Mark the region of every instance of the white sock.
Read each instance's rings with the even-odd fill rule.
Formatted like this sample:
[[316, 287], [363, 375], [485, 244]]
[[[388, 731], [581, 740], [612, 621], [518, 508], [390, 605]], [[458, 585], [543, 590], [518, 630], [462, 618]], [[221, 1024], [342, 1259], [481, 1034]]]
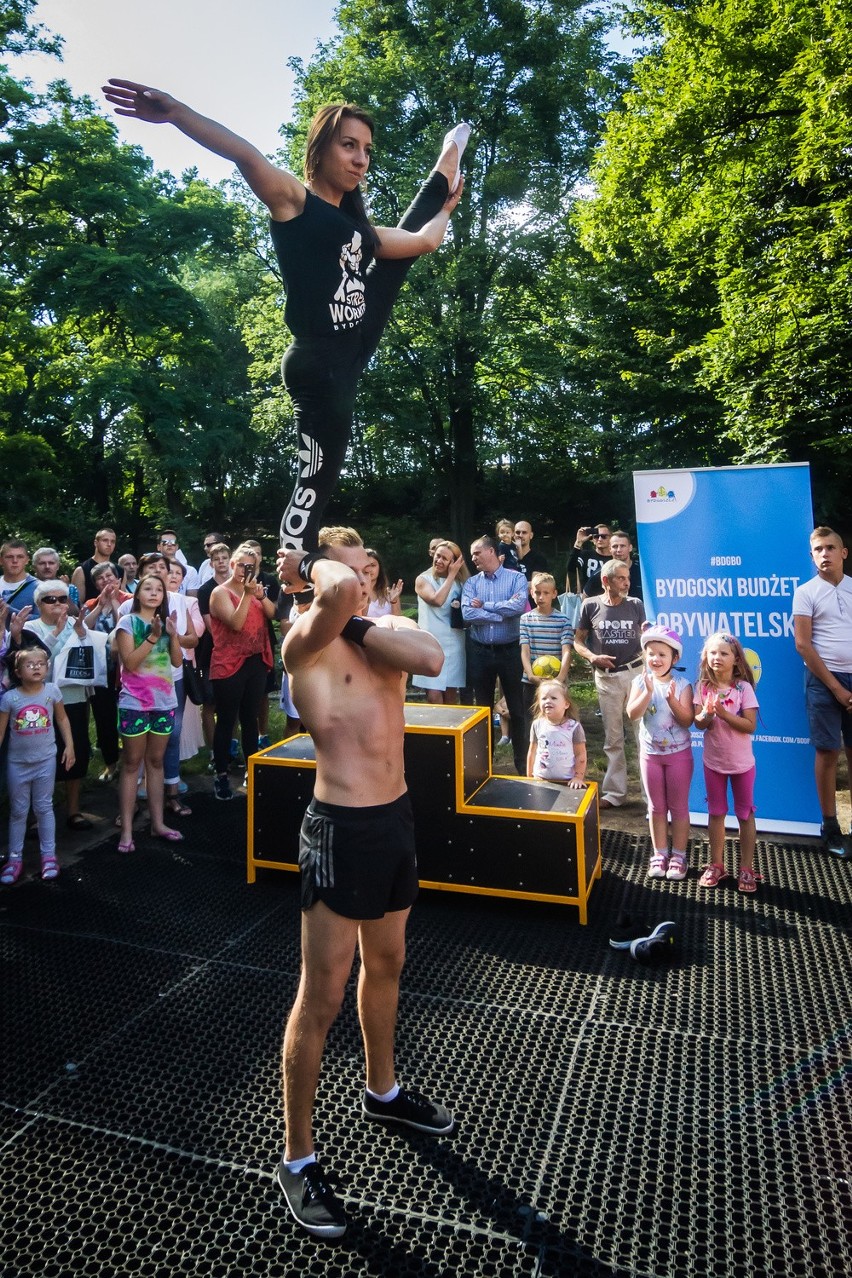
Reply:
[[308, 1165], [317, 1161], [315, 1153], [313, 1152], [309, 1155], [300, 1159], [290, 1160], [283, 1159], [285, 1168], [292, 1174], [298, 1174]]
[[685, 850], [678, 850], [673, 848], [671, 853], [672, 857], [677, 857], [682, 858], [685, 862], [687, 858]]
[[374, 1099], [382, 1103], [388, 1103], [394, 1100], [398, 1094], [400, 1089], [398, 1083], [395, 1083], [391, 1089], [384, 1094], [378, 1094], [368, 1088], [366, 1090], [368, 1095]]
[[454, 192], [458, 185], [460, 177], [460, 164], [472, 127], [468, 122], [463, 121], [447, 132], [443, 142], [442, 151], [452, 143], [456, 144], [458, 151], [456, 174], [450, 184], [450, 193]]

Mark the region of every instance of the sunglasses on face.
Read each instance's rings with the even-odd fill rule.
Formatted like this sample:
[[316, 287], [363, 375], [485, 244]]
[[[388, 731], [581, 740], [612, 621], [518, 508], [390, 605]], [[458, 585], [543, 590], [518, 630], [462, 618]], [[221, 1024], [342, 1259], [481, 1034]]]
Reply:
[[162, 538], [159, 544], [167, 546], [176, 546], [178, 542], [174, 539]]
[[67, 602], [68, 596], [62, 596], [50, 595], [50, 596], [41, 596], [41, 603], [46, 604], [57, 604]]

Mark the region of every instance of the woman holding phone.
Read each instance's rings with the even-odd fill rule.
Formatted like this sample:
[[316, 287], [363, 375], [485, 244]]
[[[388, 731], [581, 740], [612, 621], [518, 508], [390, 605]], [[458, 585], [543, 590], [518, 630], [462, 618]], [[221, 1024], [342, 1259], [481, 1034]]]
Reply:
[[276, 610], [258, 579], [259, 557], [254, 547], [242, 543], [231, 556], [229, 578], [214, 589], [210, 598], [210, 617], [213, 646], [209, 674], [215, 703], [216, 719], [213, 741], [213, 755], [215, 771], [214, 792], [216, 798], [225, 801], [233, 798], [228, 775], [231, 741], [235, 722], [239, 719], [245, 761], [258, 750], [258, 713], [266, 688], [267, 675], [273, 664], [268, 623]]

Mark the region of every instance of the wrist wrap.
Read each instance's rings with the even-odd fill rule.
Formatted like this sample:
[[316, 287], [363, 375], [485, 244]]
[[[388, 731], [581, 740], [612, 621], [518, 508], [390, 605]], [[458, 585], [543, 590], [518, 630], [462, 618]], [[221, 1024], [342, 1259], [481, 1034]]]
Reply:
[[375, 626], [375, 622], [366, 618], [359, 616], [352, 616], [343, 628], [340, 636], [362, 647], [363, 648], [367, 631], [371, 628]]
[[298, 572], [299, 577], [309, 585], [312, 585], [312, 579], [310, 575], [311, 569], [314, 563], [327, 557], [324, 551], [318, 551], [314, 552], [309, 552], [304, 555], [299, 565]]

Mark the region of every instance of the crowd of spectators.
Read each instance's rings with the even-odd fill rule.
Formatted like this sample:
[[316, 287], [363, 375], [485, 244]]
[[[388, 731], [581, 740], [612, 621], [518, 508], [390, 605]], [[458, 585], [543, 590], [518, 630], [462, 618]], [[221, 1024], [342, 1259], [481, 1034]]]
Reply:
[[[277, 577], [263, 569], [259, 542], [242, 540], [233, 551], [217, 530], [203, 537], [204, 559], [197, 569], [188, 563], [175, 529], [161, 529], [153, 552], [116, 554], [116, 533], [103, 527], [94, 534], [91, 554], [66, 573], [57, 550], [44, 546], [33, 551], [13, 537], [0, 546], [0, 621], [3, 689], [18, 685], [14, 653], [30, 646], [41, 649], [47, 662], [46, 686], [58, 689], [62, 713], [51, 721], [57, 740], [57, 778], [64, 785], [67, 828], [82, 831], [92, 825], [81, 808], [82, 784], [91, 763], [90, 715], [100, 759], [98, 780], [111, 783], [133, 755], [133, 782], [123, 782], [122, 843], [127, 848], [138, 803], [162, 792], [163, 811], [151, 820], [157, 834], [179, 840], [180, 830], [166, 832], [165, 819], [190, 817], [180, 763], [207, 749], [216, 799], [233, 799], [230, 771], [244, 758], [268, 745], [269, 696], [275, 686], [278, 622], [283, 637], [301, 608], [299, 600], [281, 594]], [[418, 624], [437, 639], [445, 655], [441, 674], [412, 680], [430, 704], [480, 704], [502, 718], [501, 744], [510, 745], [518, 775], [548, 765], [541, 743], [531, 752], [531, 725], [539, 724], [541, 740], [558, 739], [560, 695], [548, 683], [567, 689], [574, 654], [588, 662], [595, 683], [607, 762], [600, 784], [600, 807], [619, 807], [627, 801], [628, 781], [624, 742], [625, 721], [642, 737], [642, 720], [627, 713], [631, 692], [643, 666], [646, 623], [639, 568], [629, 533], [602, 523], [579, 527], [563, 575], [551, 571], [528, 520], [501, 521], [471, 544], [469, 560], [456, 542], [436, 536], [428, 544], [429, 565], [414, 581]], [[817, 784], [824, 820], [824, 841], [835, 856], [852, 857], [852, 840], [840, 832], [833, 803], [839, 749], [852, 750], [851, 707], [841, 704], [852, 672], [852, 643], [842, 621], [830, 624], [830, 660], [849, 650], [839, 681], [817, 651], [809, 613], [796, 616], [797, 637], [812, 687], [841, 706], [841, 736], [817, 733]], [[811, 542], [818, 576], [796, 607], [824, 603], [819, 584], [826, 579], [832, 600], [848, 594], [842, 538], [822, 528]], [[401, 612], [404, 582], [390, 579], [379, 551], [369, 548], [368, 618]], [[131, 733], [121, 710], [131, 683], [123, 650], [149, 674], [158, 665], [159, 690], [133, 704], [143, 715]], [[152, 575], [162, 583], [162, 619], [141, 620], [134, 603], [141, 583]], [[284, 674], [280, 702], [290, 732], [300, 725]], [[136, 732], [162, 738], [161, 748], [140, 751]], [[5, 782], [6, 739], [0, 745], [0, 788]], [[571, 732], [580, 741], [573, 702], [569, 701]], [[827, 624], [820, 613], [816, 626], [817, 641]], [[65, 751], [66, 718], [74, 749]], [[123, 632], [123, 617], [137, 617], [131, 629]]]

